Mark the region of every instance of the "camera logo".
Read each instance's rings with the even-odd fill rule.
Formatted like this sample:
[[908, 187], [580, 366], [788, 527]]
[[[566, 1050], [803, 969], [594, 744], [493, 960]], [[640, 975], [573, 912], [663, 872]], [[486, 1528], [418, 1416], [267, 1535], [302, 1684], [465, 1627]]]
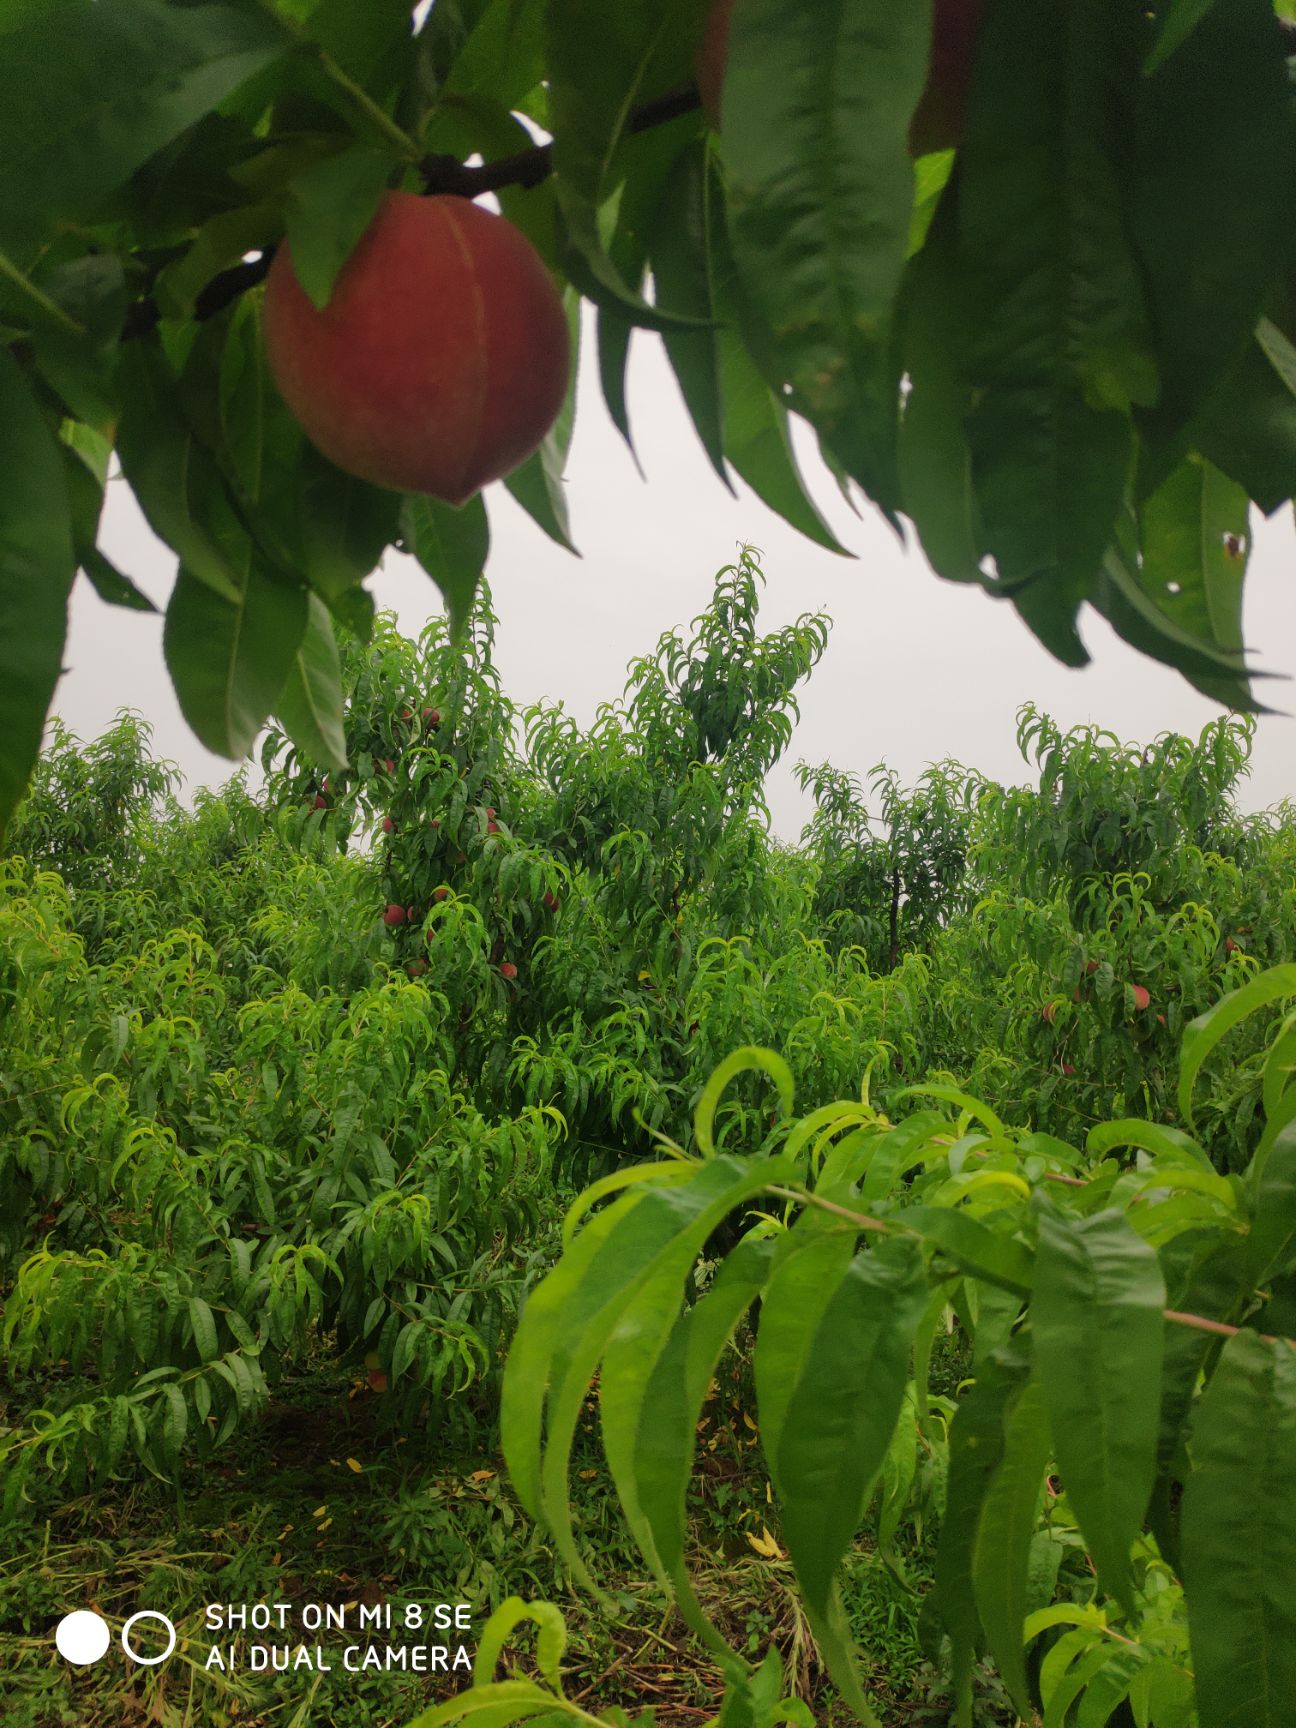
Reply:
[[[130, 1660], [138, 1665], [155, 1666], [166, 1660], [173, 1652], [178, 1637], [174, 1623], [166, 1616], [156, 1611], [142, 1610], [130, 1616], [121, 1628], [120, 1640], [123, 1651]], [[55, 1631], [56, 1648], [66, 1661], [77, 1666], [86, 1666], [97, 1662], [107, 1653], [111, 1640], [111, 1631], [107, 1622], [98, 1614], [89, 1610], [77, 1610], [63, 1617]], [[159, 1655], [142, 1655], [131, 1642], [131, 1632], [142, 1622], [157, 1622], [164, 1629], [167, 1643]]]

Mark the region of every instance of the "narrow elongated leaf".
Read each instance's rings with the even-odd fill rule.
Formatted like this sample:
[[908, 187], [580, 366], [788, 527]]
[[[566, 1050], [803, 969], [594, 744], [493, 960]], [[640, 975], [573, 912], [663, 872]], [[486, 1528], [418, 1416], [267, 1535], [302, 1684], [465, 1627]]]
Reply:
[[640, 1536], [641, 1549], [675, 1591], [680, 1610], [690, 1627], [723, 1657], [731, 1653], [698, 1604], [684, 1562], [686, 1493], [698, 1439], [698, 1425], [716, 1365], [739, 1320], [767, 1282], [779, 1253], [789, 1252], [790, 1235], [777, 1239], [746, 1237], [726, 1259], [703, 1298], [679, 1319], [653, 1370], [643, 1396], [634, 1443], [633, 1468], [636, 1500], [641, 1509], [647, 1540]]
[[528, 1295], [506, 1365], [501, 1392], [501, 1442], [514, 1487], [524, 1508], [535, 1518], [540, 1515], [541, 1493], [540, 1478], [544, 1405], [552, 1358], [563, 1328], [570, 1323], [593, 1264], [608, 1238], [643, 1197], [643, 1190], [637, 1187], [591, 1218], [557, 1264]]
[[709, 206], [709, 250], [714, 308], [717, 320], [714, 336], [719, 369], [723, 451], [730, 465], [763, 502], [810, 540], [844, 556], [852, 556], [835, 536], [805, 486], [792, 445], [787, 410], [753, 358], [741, 333], [744, 325], [723, 209], [720, 177], [713, 172]]
[[982, 34], [958, 179], [959, 239], [967, 267], [965, 382], [981, 397], [967, 425], [985, 549], [995, 560], [999, 584], [1049, 651], [1072, 666], [1089, 658], [1074, 628], [1078, 609], [1095, 583], [1126, 488], [1134, 451], [1131, 404], [1153, 400], [1156, 389], [1140, 277], [1123, 225], [1115, 162], [1123, 143], [1119, 104], [1137, 70], [1140, 19], [1122, 0], [1073, 7], [1064, 0], [1007, 0], [989, 11]]
[[309, 596], [305, 633], [293, 659], [276, 711], [291, 739], [308, 759], [333, 771], [341, 771], [347, 763], [339, 653], [328, 609], [316, 595]]
[[1296, 1477], [1296, 1351], [1287, 1340], [1267, 1341], [1245, 1330], [1228, 1340], [1195, 1415], [1191, 1441], [1192, 1471], [1185, 1488], [1182, 1521], [1183, 1570], [1201, 1728], [1286, 1728], [1296, 1692], [1296, 1500], [1291, 1486]]
[[1134, 1601], [1129, 1552], [1141, 1528], [1154, 1480], [1166, 1294], [1156, 1255], [1118, 1212], [1108, 1210], [1081, 1219], [1042, 1209], [1031, 1314], [1036, 1368], [1045, 1396], [1056, 1455], [1068, 1496], [1104, 1586], [1132, 1613]]
[[1271, 1276], [1287, 1272], [1296, 1251], [1296, 1121], [1289, 1121], [1273, 1139], [1262, 1160], [1258, 1154], [1253, 1180], [1254, 1197], [1251, 1228], [1247, 1246], [1253, 1282], [1260, 1286]]
[[[927, 1297], [921, 1258], [915, 1244], [901, 1240], [883, 1242], [852, 1259], [811, 1335], [803, 1338], [802, 1368], [786, 1410], [778, 1446], [777, 1473], [783, 1504], [783, 1531], [809, 1602], [825, 1604], [835, 1569], [850, 1542], [892, 1437], [904, 1396], [910, 1342]], [[775, 1306], [782, 1291], [775, 1284], [763, 1311], [761, 1325], [796, 1325], [796, 1317]]]
[[935, 1564], [934, 1600], [951, 1642], [953, 1680], [960, 1728], [971, 1728], [970, 1668], [982, 1628], [973, 1589], [973, 1559], [982, 1506], [1004, 1452], [1004, 1415], [1013, 1397], [1028, 1379], [1027, 1363], [1005, 1350], [981, 1365], [976, 1383], [960, 1400], [950, 1432], [947, 1489]]
[[[1141, 561], [1137, 571], [1140, 584], [1163, 612], [1206, 650], [1241, 660], [1243, 586], [1249, 557], [1249, 501], [1244, 490], [1201, 457], [1188, 457], [1140, 507]], [[1219, 695], [1224, 678], [1213, 692], [1206, 680], [1193, 679], [1207, 695]]]
[[1194, 439], [1204, 456], [1247, 490], [1247, 494], [1269, 515], [1296, 492], [1296, 348], [1269, 319], [1261, 319], [1255, 336], [1203, 408], [1194, 426]]
[[217, 1356], [219, 1349], [215, 1320], [210, 1306], [200, 1297], [190, 1297], [188, 1305], [191, 1331], [202, 1362], [209, 1363]]
[[1150, 75], [1135, 80], [1134, 170], [1132, 228], [1151, 294], [1162, 395], [1144, 422], [1147, 436], [1163, 453], [1162, 463], [1148, 471], [1154, 485], [1179, 459], [1178, 435], [1244, 351], [1256, 327], [1293, 214], [1293, 164], [1288, 85], [1280, 35], [1271, 0], [1234, 0], [1207, 8], [1187, 35]]
[[480, 493], [458, 508], [423, 495], [407, 495], [401, 507], [401, 532], [406, 548], [435, 581], [444, 598], [453, 634], [461, 633], [468, 619], [490, 550], [489, 524], [485, 505]]
[[180, 409], [174, 377], [159, 348], [149, 340], [131, 343], [123, 357], [124, 405], [115, 445], [126, 477], [152, 529], [178, 555], [192, 577], [203, 582], [228, 601], [236, 602], [240, 589], [239, 549], [246, 543], [246, 534], [234, 517], [219, 469]]
[[402, 500], [399, 494], [370, 485], [337, 469], [304, 440], [296, 462], [303, 572], [313, 589], [331, 604], [356, 598], [356, 585], [375, 569], [386, 547], [398, 537]]
[[207, 748], [236, 761], [248, 754], [262, 726], [278, 704], [304, 636], [307, 620], [307, 591], [270, 580], [254, 558], [249, 562], [242, 590], [233, 602], [223, 598], [181, 566], [168, 607], [163, 640], [166, 660], [185, 719]]
[[538, 450], [503, 480], [506, 489], [552, 540], [579, 556], [571, 539], [563, 478], [573, 430], [581, 343], [580, 296], [569, 288], [564, 295], [570, 330], [572, 362], [567, 396], [554, 426]]
[[774, 387], [792, 386], [788, 405], [808, 418], [844, 468], [884, 507], [894, 507], [898, 379], [889, 336], [907, 250], [914, 181], [907, 145], [908, 127], [925, 81], [930, 34], [931, 5], [910, 0], [816, 0], [790, 7], [777, 0], [748, 0], [733, 10], [726, 69], [722, 135], [734, 256], [742, 287], [769, 332]]
[[839, 1232], [824, 1237], [778, 1266], [764, 1297], [755, 1360], [762, 1447], [782, 1509], [782, 1526], [811, 1623], [836, 1684], [862, 1714], [867, 1710], [835, 1589], [835, 1571], [853, 1537], [897, 1421], [905, 1390], [910, 1342], [927, 1297], [921, 1255], [913, 1242], [885, 1241], [866, 1253], [855, 1254], [852, 1234]]
[[946, 288], [954, 263], [953, 199], [938, 208], [923, 249], [909, 267], [903, 310], [902, 352], [910, 387], [904, 403], [899, 440], [900, 503], [915, 524], [924, 553], [936, 573], [952, 581], [980, 583], [980, 530], [965, 423], [969, 406], [968, 391], [958, 372], [959, 332], [953, 327], [954, 303]]
[[287, 49], [288, 37], [263, 13], [231, 5], [170, 6], [159, 0], [113, 0], [109, 6], [90, 0], [69, 0], [63, 6], [37, 13], [7, 35], [0, 70], [0, 158], [6, 165], [0, 193], [0, 247], [23, 254], [62, 220], [88, 215], [140, 165]]
[[1230, 1030], [1255, 1010], [1296, 994], [1296, 963], [1273, 966], [1222, 998], [1188, 1025], [1182, 1037], [1177, 1100], [1181, 1116], [1192, 1127], [1192, 1093], [1198, 1075], [1213, 1049]]
[[60, 675], [66, 638], [68, 597], [75, 571], [69, 498], [58, 443], [46, 424], [12, 357], [0, 350], [0, 616], [0, 835], [20, 798], [40, 748], [47, 713]]
[[629, 320], [610, 308], [600, 307], [597, 314], [597, 349], [601, 389], [609, 416], [634, 455], [626, 395], [626, 371], [634, 326]]
[[[568, 251], [573, 255], [564, 261], [571, 279], [596, 301], [612, 299], [634, 323], [663, 329], [673, 320], [668, 308], [653, 308], [630, 287], [605, 249], [596, 214], [614, 189], [614, 163], [631, 108], [688, 80], [701, 19], [694, 0], [625, 0], [613, 8], [592, 0], [548, 0], [545, 9], [545, 54], [556, 183]], [[700, 130], [701, 118], [694, 116], [691, 124]]]
[[658, 299], [674, 310], [696, 317], [704, 327], [693, 330], [671, 328], [662, 333], [667, 354], [702, 445], [722, 482], [732, 491], [723, 455], [723, 413], [715, 320], [717, 314], [710, 256], [708, 202], [710, 192], [706, 142], [702, 139], [683, 153], [666, 182], [661, 206], [649, 237], [649, 260]]
[[978, 1613], [1001, 1678], [1022, 1715], [1030, 1716], [1030, 1703], [1023, 1656], [1023, 1625], [1028, 1607], [1030, 1545], [1049, 1451], [1049, 1433], [1043, 1390], [1033, 1378], [1016, 1396], [1005, 1417], [1003, 1454], [983, 1499], [972, 1557], [973, 1588]]
[[1014, 1236], [1002, 1234], [968, 1214], [951, 1208], [919, 1206], [905, 1209], [904, 1222], [966, 1272], [1017, 1295], [1029, 1294], [1034, 1274], [1033, 1259], [1030, 1249]]
[[[794, 1178], [794, 1168], [776, 1159], [754, 1164], [720, 1156], [703, 1165], [691, 1183], [636, 1190], [590, 1221], [562, 1260], [529, 1299], [506, 1370], [501, 1411], [501, 1428], [506, 1456], [521, 1496], [533, 1493], [565, 1561], [582, 1581], [593, 1584], [573, 1543], [566, 1485], [570, 1449], [582, 1401], [615, 1328], [623, 1322], [644, 1342], [645, 1373], [652, 1370], [654, 1329], [674, 1324], [685, 1274], [706, 1238], [728, 1212], [772, 1182]], [[547, 1388], [547, 1431], [543, 1463], [539, 1462], [539, 1429]], [[676, 1290], [668, 1315], [664, 1310], [667, 1267]], [[632, 1311], [641, 1298], [645, 1306], [642, 1319]]]
[[371, 220], [391, 175], [394, 158], [373, 148], [358, 145], [326, 158], [303, 172], [290, 184], [287, 207], [287, 236], [295, 274], [313, 304], [321, 310], [327, 307], [337, 275]]
[[1170, 4], [1166, 7], [1163, 22], [1145, 61], [1144, 75], [1152, 74], [1187, 38], [1201, 19], [1218, 0], [1170, 0]]

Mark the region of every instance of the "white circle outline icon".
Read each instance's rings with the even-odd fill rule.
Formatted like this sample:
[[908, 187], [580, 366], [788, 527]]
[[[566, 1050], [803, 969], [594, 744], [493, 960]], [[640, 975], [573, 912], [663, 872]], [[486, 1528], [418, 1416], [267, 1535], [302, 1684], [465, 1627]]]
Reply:
[[[174, 1651], [178, 1639], [175, 1624], [165, 1615], [157, 1611], [141, 1610], [130, 1616], [121, 1628], [120, 1639], [124, 1653], [134, 1662], [140, 1665], [153, 1666], [165, 1661]], [[169, 1640], [165, 1650], [159, 1656], [145, 1657], [137, 1654], [129, 1642], [129, 1632], [142, 1620], [157, 1620], [167, 1629]]]
[[111, 1641], [111, 1633], [107, 1622], [98, 1614], [91, 1610], [78, 1610], [65, 1615], [59, 1622], [55, 1630], [55, 1644], [60, 1655], [71, 1664], [79, 1666], [91, 1665], [101, 1659], [108, 1649]]

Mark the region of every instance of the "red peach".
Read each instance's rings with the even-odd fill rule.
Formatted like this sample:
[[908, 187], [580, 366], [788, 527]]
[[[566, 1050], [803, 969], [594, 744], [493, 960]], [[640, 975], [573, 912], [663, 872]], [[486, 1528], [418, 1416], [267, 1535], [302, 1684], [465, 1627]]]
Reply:
[[567, 320], [558, 291], [535, 247], [509, 221], [461, 197], [389, 191], [340, 272], [324, 310], [316, 309], [296, 276], [288, 243], [280, 244], [269, 274], [264, 303], [265, 352], [278, 390], [312, 442], [342, 470], [392, 490], [424, 492], [460, 505], [489, 482], [511, 472], [538, 447], [555, 419], [566, 395], [570, 360]]

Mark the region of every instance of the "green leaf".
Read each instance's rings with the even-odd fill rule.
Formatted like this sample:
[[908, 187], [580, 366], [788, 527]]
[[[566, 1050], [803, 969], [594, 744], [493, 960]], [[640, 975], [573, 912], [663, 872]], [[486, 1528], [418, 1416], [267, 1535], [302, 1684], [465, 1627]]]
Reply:
[[60, 449], [68, 495], [74, 548], [79, 568], [84, 572], [103, 602], [141, 611], [156, 612], [154, 604], [100, 552], [95, 543], [102, 506], [110, 445], [90, 428], [65, 421]]
[[715, 1154], [714, 1123], [720, 1099], [733, 1080], [743, 1073], [764, 1073], [775, 1084], [784, 1114], [791, 1115], [794, 1099], [794, 1080], [788, 1064], [775, 1052], [756, 1046], [747, 1045], [732, 1051], [714, 1070], [700, 1096], [694, 1110], [693, 1124], [696, 1143], [706, 1158]]
[[946, 1501], [936, 1553], [934, 1599], [952, 1645], [952, 1677], [956, 1695], [959, 1728], [971, 1728], [971, 1672], [973, 1656], [982, 1631], [972, 1584], [973, 1559], [981, 1510], [1004, 1449], [1004, 1415], [1012, 1396], [1027, 1379], [1027, 1367], [1001, 1351], [981, 1364], [975, 1384], [960, 1398], [950, 1433]]
[[944, 288], [954, 268], [952, 202], [939, 207], [922, 250], [910, 265], [903, 304], [902, 351], [910, 387], [903, 406], [898, 451], [901, 506], [914, 522], [925, 556], [935, 572], [948, 580], [982, 583], [979, 523], [965, 423], [970, 402], [958, 368], [959, 331], [953, 327], [953, 305]]
[[792, 446], [787, 409], [769, 385], [740, 334], [743, 323], [730, 248], [721, 209], [722, 199], [714, 175], [710, 196], [711, 230], [709, 240], [714, 307], [718, 323], [713, 333], [719, 368], [723, 452], [732, 468], [765, 504], [810, 540], [844, 556], [853, 556], [837, 539], [807, 491]]
[[554, 426], [537, 451], [503, 480], [506, 489], [550, 538], [570, 552], [579, 555], [571, 539], [563, 478], [574, 425], [580, 346], [580, 296], [569, 288], [564, 295], [571, 339], [572, 364], [567, 396]]
[[240, 592], [240, 555], [246, 549], [246, 533], [235, 517], [221, 474], [208, 449], [199, 440], [180, 407], [175, 378], [155, 342], [142, 340], [128, 344], [123, 356], [124, 405], [115, 446], [126, 477], [153, 531], [177, 554], [191, 575], [232, 603]]
[[1033, 1379], [1017, 1395], [1005, 1417], [1003, 1453], [982, 1502], [972, 1560], [973, 1586], [977, 1609], [1001, 1679], [1021, 1714], [1029, 1717], [1031, 1709], [1023, 1656], [1023, 1625], [1027, 1611], [1030, 1548], [1049, 1450], [1049, 1434], [1043, 1390]]
[[724, 1658], [731, 1652], [705, 1615], [694, 1594], [685, 1563], [686, 1498], [705, 1401], [718, 1361], [737, 1324], [770, 1277], [776, 1256], [787, 1251], [792, 1233], [775, 1241], [768, 1238], [745, 1237], [724, 1261], [703, 1298], [680, 1317], [647, 1385], [634, 1442], [633, 1468], [636, 1498], [646, 1525], [647, 1540], [639, 1539], [646, 1558], [657, 1564], [675, 1592], [682, 1616], [699, 1637]]
[[339, 773], [347, 764], [340, 663], [337, 645], [327, 607], [315, 594], [309, 597], [305, 633], [292, 661], [288, 677], [279, 698], [276, 714], [294, 743], [308, 760]]
[[422, 1712], [405, 1728], [443, 1728], [460, 1721], [475, 1722], [478, 1728], [507, 1728], [508, 1724], [546, 1715], [559, 1722], [564, 1713], [580, 1724], [587, 1721], [586, 1715], [534, 1682], [526, 1680], [511, 1680], [485, 1685], [475, 1685]]
[[1145, 76], [1153, 73], [1191, 33], [1209, 9], [1216, 4], [1216, 0], [1169, 0], [1157, 37], [1148, 53], [1144, 66]]
[[630, 430], [626, 392], [626, 371], [634, 326], [626, 317], [607, 307], [600, 307], [597, 312], [597, 348], [600, 382], [606, 407], [612, 421], [635, 456]]
[[1081, 1218], [1042, 1208], [1031, 1314], [1035, 1361], [1066, 1492], [1097, 1569], [1099, 1581], [1130, 1613], [1134, 1613], [1130, 1552], [1142, 1526], [1154, 1480], [1166, 1295], [1156, 1255], [1118, 1211], [1104, 1211]]
[[1180, 433], [1241, 355], [1252, 337], [1293, 219], [1289, 81], [1271, 0], [1230, 0], [1230, 5], [1211, 5], [1152, 75], [1136, 80], [1131, 223], [1150, 294], [1162, 396], [1145, 421], [1145, 433], [1163, 457], [1149, 477], [1156, 484], [1183, 453], [1177, 442]]
[[1265, 1149], [1263, 1157], [1257, 1152], [1251, 1227], [1247, 1246], [1253, 1284], [1261, 1285], [1271, 1277], [1288, 1271], [1296, 1247], [1296, 1121], [1288, 1121]]
[[769, 332], [773, 386], [791, 385], [787, 405], [806, 416], [843, 466], [885, 509], [896, 503], [895, 446], [899, 380], [890, 340], [894, 308], [906, 257], [915, 179], [907, 145], [908, 127], [926, 78], [931, 22], [930, 6], [907, 0], [877, 0], [867, 7], [825, 0], [788, 6], [779, 0], [750, 0], [733, 10], [726, 68], [722, 141], [734, 257], [744, 291]]
[[[860, 1684], [848, 1651], [834, 1626], [833, 1601], [836, 1569], [852, 1541], [899, 1417], [906, 1387], [910, 1344], [927, 1296], [921, 1253], [914, 1242], [887, 1239], [850, 1259], [827, 1293], [807, 1288], [805, 1273], [811, 1258], [787, 1261], [772, 1277], [763, 1302], [755, 1360], [763, 1448], [782, 1510], [782, 1528], [809, 1616], [836, 1684], [848, 1698], [857, 1696]], [[787, 1386], [779, 1388], [772, 1420], [766, 1413], [773, 1363], [786, 1373], [791, 1353], [798, 1357]]]
[[1261, 318], [1253, 340], [1207, 402], [1193, 427], [1194, 441], [1208, 460], [1246, 489], [1247, 494], [1269, 515], [1296, 492], [1296, 349], [1283, 332], [1267, 318]]
[[358, 144], [309, 167], [290, 184], [287, 203], [287, 236], [294, 272], [313, 305], [321, 312], [329, 302], [338, 273], [370, 223], [391, 176], [395, 160], [390, 154]]
[[211, 1308], [201, 1297], [190, 1297], [188, 1304], [191, 1332], [202, 1363], [208, 1363], [215, 1359], [219, 1352], [216, 1324]]
[[0, 835], [19, 801], [40, 748], [47, 714], [61, 673], [67, 626], [67, 604], [75, 568], [69, 499], [58, 442], [42, 417], [17, 366], [7, 351], [0, 350], [0, 609]]
[[359, 597], [356, 585], [376, 568], [387, 546], [399, 536], [401, 495], [369, 484], [341, 471], [303, 440], [296, 467], [303, 572], [312, 587], [332, 606], [353, 602]]
[[985, 551], [994, 557], [997, 583], [1051, 653], [1071, 666], [1089, 658], [1076, 631], [1076, 615], [1098, 577], [1133, 464], [1132, 403], [1152, 400], [1156, 391], [1141, 281], [1123, 221], [1116, 165], [1124, 147], [1120, 103], [1137, 70], [1140, 17], [1120, 0], [1073, 6], [1062, 0], [1004, 0], [988, 13], [979, 41], [967, 130], [957, 174], [958, 230], [967, 296], [956, 309], [967, 331], [964, 381], [979, 399], [967, 425]]
[[[523, 1505], [546, 1521], [565, 1562], [583, 1582], [591, 1583], [573, 1540], [566, 1486], [570, 1451], [583, 1397], [617, 1326], [645, 1327], [644, 1373], [651, 1371], [653, 1333], [664, 1323], [664, 1287], [673, 1281], [675, 1293], [669, 1319], [673, 1323], [687, 1270], [715, 1226], [728, 1212], [774, 1181], [794, 1179], [795, 1169], [781, 1160], [743, 1161], [719, 1156], [700, 1167], [692, 1182], [649, 1189], [642, 1185], [590, 1220], [558, 1265], [529, 1296], [506, 1367], [501, 1404], [501, 1433], [506, 1458]], [[540, 1435], [547, 1401], [547, 1433], [542, 1465]], [[641, 1299], [645, 1310], [639, 1319], [631, 1311]]]
[[158, 0], [68, 0], [56, 9], [40, 12], [6, 35], [0, 70], [0, 158], [6, 165], [0, 192], [0, 248], [23, 255], [60, 223], [88, 217], [144, 162], [284, 52], [288, 39], [265, 14], [232, 5], [173, 6]]
[[1296, 1495], [1296, 1352], [1287, 1340], [1268, 1341], [1244, 1331], [1229, 1339], [1195, 1414], [1191, 1441], [1192, 1471], [1185, 1486], [1182, 1516], [1183, 1572], [1201, 1728], [1286, 1728], [1296, 1692]]
[[97, 547], [89, 547], [81, 556], [80, 567], [92, 585], [99, 598], [105, 603], [133, 610], [154, 613], [159, 609], [129, 578], [117, 569]]
[[483, 499], [479, 493], [459, 508], [424, 495], [408, 494], [401, 504], [400, 529], [405, 546], [436, 583], [445, 601], [453, 634], [460, 636], [470, 614], [489, 553], [489, 523]]
[[699, 140], [682, 154], [665, 184], [662, 202], [649, 237], [649, 258], [658, 300], [672, 309], [696, 317], [705, 328], [667, 330], [662, 333], [666, 351], [703, 448], [722, 482], [732, 491], [723, 455], [723, 421], [709, 235], [708, 199], [711, 191], [706, 140]]
[[1214, 680], [1194, 675], [1192, 681], [1204, 693], [1222, 700], [1247, 686], [1242, 659], [1242, 604], [1249, 545], [1249, 501], [1245, 490], [1201, 457], [1191, 456], [1178, 466], [1162, 485], [1142, 502], [1139, 514], [1142, 558], [1136, 575], [1140, 585], [1165, 615], [1206, 652], [1232, 662], [1237, 671], [1231, 678], [1226, 671]]
[[1030, 1249], [1014, 1236], [1004, 1234], [964, 1212], [944, 1207], [913, 1206], [905, 1209], [903, 1221], [964, 1271], [1017, 1295], [1029, 1294], [1034, 1274], [1033, 1259]]
[[185, 718], [206, 748], [236, 761], [245, 756], [280, 699], [305, 632], [307, 620], [307, 591], [277, 582], [265, 575], [258, 560], [250, 559], [241, 590], [232, 602], [217, 594], [182, 565], [167, 610], [163, 641], [166, 661]]
[[536, 1665], [556, 1694], [562, 1691], [560, 1665], [566, 1642], [566, 1629], [560, 1612], [554, 1604], [545, 1601], [528, 1603], [516, 1596], [510, 1596], [492, 1612], [482, 1632], [473, 1664], [474, 1686], [490, 1684], [503, 1647], [518, 1625], [528, 1620], [538, 1627]]
[[625, 0], [613, 8], [592, 0], [549, 0], [545, 7], [545, 66], [548, 79], [552, 157], [565, 244], [564, 268], [570, 279], [597, 303], [617, 305], [634, 323], [660, 329], [678, 320], [667, 308], [653, 308], [627, 284], [603, 245], [597, 213], [615, 189], [619, 151], [631, 108], [688, 80], [700, 21], [696, 0]]
[[1186, 1026], [1181, 1044], [1180, 1069], [1177, 1099], [1180, 1115], [1192, 1127], [1192, 1094], [1196, 1079], [1208, 1057], [1224, 1036], [1252, 1012], [1296, 994], [1296, 964], [1285, 964], [1269, 968], [1239, 988], [1227, 994]]
[[166, 1384], [161, 1389], [161, 1400], [163, 1407], [161, 1443], [163, 1460], [173, 1469], [178, 1465], [188, 1425], [188, 1407], [182, 1392], [175, 1384]]

